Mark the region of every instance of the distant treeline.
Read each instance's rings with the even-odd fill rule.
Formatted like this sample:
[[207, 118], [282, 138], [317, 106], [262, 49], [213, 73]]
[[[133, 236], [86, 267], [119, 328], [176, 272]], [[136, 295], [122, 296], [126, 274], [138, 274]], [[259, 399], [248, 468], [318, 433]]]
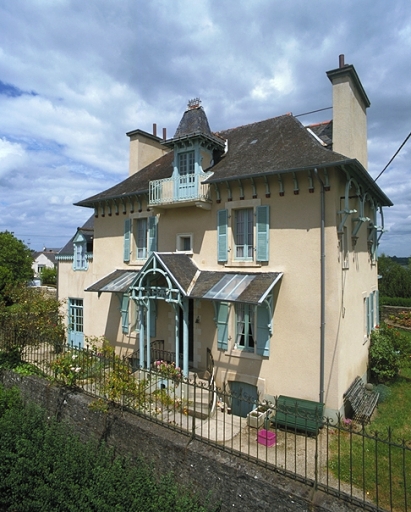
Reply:
[[[378, 259], [378, 274], [381, 276], [379, 280], [379, 290], [381, 298], [411, 299], [411, 259], [407, 258], [401, 258], [386, 256], [383, 254]], [[394, 304], [397, 305], [406, 305], [405, 303], [403, 304]]]

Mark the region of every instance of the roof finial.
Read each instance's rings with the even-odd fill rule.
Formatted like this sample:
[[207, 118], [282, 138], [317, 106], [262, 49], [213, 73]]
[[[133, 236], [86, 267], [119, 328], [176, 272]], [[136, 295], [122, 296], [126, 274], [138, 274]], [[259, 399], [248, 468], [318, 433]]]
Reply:
[[194, 109], [199, 107], [201, 103], [201, 100], [199, 98], [195, 98], [190, 100], [189, 100], [187, 105], [188, 109]]

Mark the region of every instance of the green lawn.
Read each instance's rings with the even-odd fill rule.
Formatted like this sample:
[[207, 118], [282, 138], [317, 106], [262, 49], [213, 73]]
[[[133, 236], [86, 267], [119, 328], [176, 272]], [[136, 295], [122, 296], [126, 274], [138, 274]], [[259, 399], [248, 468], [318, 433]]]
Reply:
[[[388, 510], [403, 511], [407, 508], [411, 511], [411, 367], [401, 369], [399, 376], [382, 388], [383, 392], [388, 392], [383, 402], [379, 404], [376, 414], [371, 424], [365, 427], [365, 436], [357, 435], [355, 427], [341, 432], [336, 438], [332, 446], [333, 456], [330, 463], [330, 467], [335, 475], [356, 487], [364, 489], [364, 496], [372, 500]], [[407, 337], [411, 340], [411, 332], [406, 332]]]

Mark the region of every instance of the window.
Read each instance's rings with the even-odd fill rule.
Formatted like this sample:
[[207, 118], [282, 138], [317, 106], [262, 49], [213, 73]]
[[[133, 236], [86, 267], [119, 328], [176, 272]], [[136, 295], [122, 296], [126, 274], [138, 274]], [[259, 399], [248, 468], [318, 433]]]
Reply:
[[[132, 257], [134, 260], [145, 259], [153, 252], [157, 250], [157, 228], [158, 220], [156, 216], [149, 216], [151, 217], [146, 217], [130, 219], [126, 219], [124, 225], [124, 252], [123, 261], [128, 263]], [[131, 244], [131, 237], [133, 239], [133, 247]]]
[[38, 267], [38, 274], [40, 274], [44, 271], [45, 267], [45, 265], [39, 264]]
[[379, 324], [379, 291], [377, 290], [372, 292], [368, 297], [364, 298], [365, 330], [366, 336], [370, 335], [372, 330]]
[[181, 234], [177, 235], [177, 251], [180, 252], [191, 252], [192, 250], [192, 235], [190, 234]]
[[236, 314], [236, 342], [237, 348], [245, 350], [250, 352], [254, 352], [255, 347], [254, 328], [254, 306], [247, 304], [238, 303], [235, 308]]
[[270, 297], [260, 305], [254, 305], [243, 303], [235, 303], [235, 336], [232, 342], [234, 346], [229, 347], [229, 340], [233, 339], [230, 333], [231, 328], [230, 315], [230, 303], [223, 301], [213, 301], [215, 312], [215, 320], [217, 331], [217, 345], [220, 350], [226, 351], [232, 348], [266, 357], [270, 356], [270, 344], [272, 333], [272, 297]]
[[254, 229], [253, 214], [253, 208], [234, 210], [234, 216], [235, 222], [234, 231], [235, 259], [243, 259], [252, 260], [254, 253], [254, 237], [253, 233]]
[[86, 242], [81, 240], [80, 240], [74, 243], [74, 253], [73, 266], [74, 270], [86, 270], [87, 268], [87, 257]]
[[[253, 207], [229, 210], [227, 209], [217, 211], [217, 258], [220, 263], [230, 263], [233, 261], [244, 261], [269, 262], [269, 205], [253, 206]], [[231, 239], [229, 230], [231, 221]], [[233, 249], [229, 250], [232, 243]]]
[[143, 259], [147, 258], [147, 240], [148, 236], [147, 227], [147, 218], [142, 218], [140, 219], [136, 219], [134, 223], [134, 231], [135, 249], [136, 259]]
[[180, 153], [179, 156], [179, 174], [182, 175], [190, 174], [194, 173], [194, 151], [189, 151], [191, 152]]

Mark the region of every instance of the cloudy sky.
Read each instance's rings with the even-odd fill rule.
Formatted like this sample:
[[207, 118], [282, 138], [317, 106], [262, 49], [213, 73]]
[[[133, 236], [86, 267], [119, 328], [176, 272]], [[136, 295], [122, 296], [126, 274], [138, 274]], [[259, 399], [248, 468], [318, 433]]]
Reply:
[[[73, 203], [105, 189], [128, 176], [128, 139], [124, 133], [138, 128], [151, 132], [153, 123], [172, 137], [189, 98], [200, 97], [213, 131], [225, 129], [291, 112], [295, 115], [331, 106], [331, 85], [325, 72], [338, 67], [338, 54], [345, 54], [345, 63], [354, 64], [371, 102], [368, 112], [369, 171], [375, 179], [411, 131], [411, 0], [292, 0], [286, 1], [268, 0], [0, 0], [0, 231], [9, 230], [33, 249], [62, 246], [93, 212], [88, 209], [73, 207]], [[411, 138], [377, 182], [396, 205], [385, 212], [386, 232], [381, 240], [380, 251], [390, 255], [411, 256], [411, 143]], [[329, 110], [317, 115], [299, 118], [304, 124], [330, 119], [333, 113]]]

